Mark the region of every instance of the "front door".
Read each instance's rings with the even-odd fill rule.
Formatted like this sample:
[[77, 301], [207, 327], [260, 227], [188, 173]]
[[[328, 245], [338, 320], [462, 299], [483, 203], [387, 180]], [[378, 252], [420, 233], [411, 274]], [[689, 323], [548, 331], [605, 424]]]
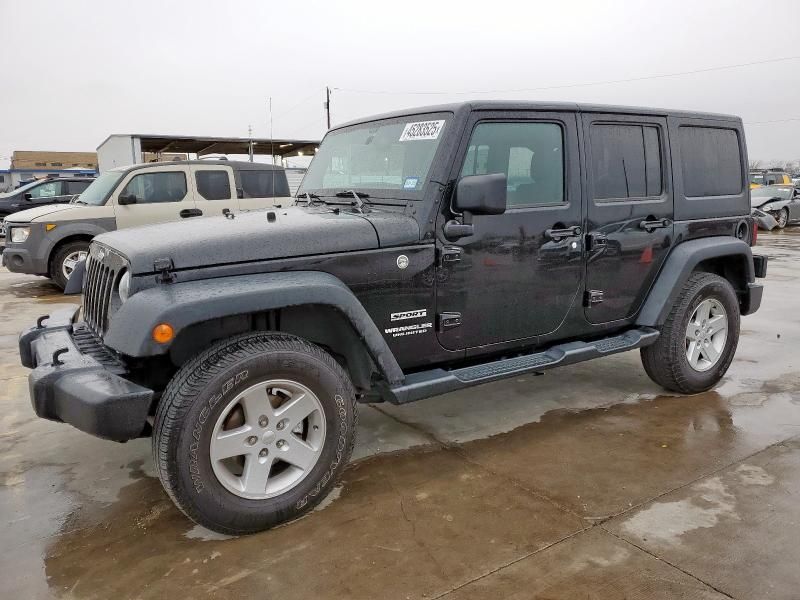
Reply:
[[588, 199], [586, 288], [584, 301], [586, 318], [592, 323], [605, 323], [625, 319], [634, 315], [641, 305], [671, 247], [673, 238], [673, 197], [669, 164], [664, 158], [670, 156], [665, 118], [593, 114], [583, 114], [584, 138], [587, 142]]
[[50, 204], [67, 202], [70, 198], [66, 189], [66, 182], [58, 180], [52, 180], [43, 183], [30, 189], [25, 195], [30, 204], [24, 207], [31, 207]]
[[470, 175], [504, 173], [507, 177], [507, 211], [500, 215], [473, 216], [474, 234], [452, 242], [442, 238], [443, 223], [452, 217], [451, 207], [443, 207], [437, 225], [440, 258], [437, 273], [437, 326], [439, 342], [446, 348], [455, 350], [517, 340], [521, 342], [556, 330], [564, 319], [578, 292], [582, 273], [581, 205], [577, 121], [574, 113], [522, 111], [502, 112], [481, 111], [474, 113], [452, 174], [454, 180]]
[[[128, 174], [112, 196], [116, 220], [118, 228], [124, 228], [179, 220], [199, 216], [189, 186], [189, 168], [185, 166], [172, 166], [167, 169], [160, 167], [137, 169]], [[135, 203], [120, 205], [118, 200], [120, 195], [135, 196]]]

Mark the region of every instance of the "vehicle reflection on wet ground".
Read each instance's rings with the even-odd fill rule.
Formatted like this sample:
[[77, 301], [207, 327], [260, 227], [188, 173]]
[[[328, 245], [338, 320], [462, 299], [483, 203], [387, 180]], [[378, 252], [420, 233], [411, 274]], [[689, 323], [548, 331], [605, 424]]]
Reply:
[[800, 537], [800, 278], [800, 226], [760, 236], [760, 251], [771, 255], [762, 310], [744, 320], [739, 350], [727, 377], [715, 391], [688, 397], [666, 395], [644, 375], [635, 352], [552, 371], [543, 377], [520, 377], [400, 407], [382, 405], [362, 407], [357, 458], [334, 493], [313, 513], [269, 532], [244, 538], [226, 538], [193, 525], [168, 500], [152, 470], [149, 439], [121, 445], [98, 440], [65, 426], [34, 418], [28, 399], [26, 370], [17, 365], [16, 334], [38, 316], [75, 299], [60, 296], [46, 280], [0, 272], [0, 305], [6, 318], [0, 325], [0, 518], [2, 596], [12, 598], [222, 598], [235, 597], [436, 598], [540, 597], [555, 598], [796, 598], [800, 583], [797, 542]]

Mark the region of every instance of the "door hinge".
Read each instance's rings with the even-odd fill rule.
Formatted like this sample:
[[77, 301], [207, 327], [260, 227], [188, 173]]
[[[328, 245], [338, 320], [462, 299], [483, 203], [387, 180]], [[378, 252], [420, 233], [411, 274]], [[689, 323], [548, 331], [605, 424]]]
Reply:
[[463, 249], [457, 246], [444, 246], [439, 249], [439, 266], [443, 267], [461, 260]]
[[156, 281], [160, 283], [170, 283], [174, 281], [176, 277], [172, 270], [175, 267], [171, 258], [159, 258], [154, 261], [153, 265], [153, 269], [156, 273]]
[[602, 303], [604, 299], [604, 294], [602, 290], [586, 290], [584, 297], [584, 306], [589, 307], [596, 304]]
[[442, 330], [460, 326], [462, 323], [462, 317], [461, 313], [457, 312], [445, 312], [438, 315], [438, 320], [439, 330]]

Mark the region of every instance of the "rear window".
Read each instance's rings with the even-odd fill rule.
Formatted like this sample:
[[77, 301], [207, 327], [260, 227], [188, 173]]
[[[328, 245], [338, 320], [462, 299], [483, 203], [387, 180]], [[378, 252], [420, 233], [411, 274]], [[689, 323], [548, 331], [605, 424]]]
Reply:
[[686, 197], [700, 197], [737, 195], [742, 192], [742, 167], [739, 137], [735, 129], [694, 126], [681, 126], [679, 130], [679, 139], [684, 190]]
[[284, 172], [279, 170], [274, 171], [266, 170], [262, 171], [258, 170], [243, 170], [239, 172], [240, 182], [245, 198], [259, 198], [286, 197], [290, 196], [289, 186]]

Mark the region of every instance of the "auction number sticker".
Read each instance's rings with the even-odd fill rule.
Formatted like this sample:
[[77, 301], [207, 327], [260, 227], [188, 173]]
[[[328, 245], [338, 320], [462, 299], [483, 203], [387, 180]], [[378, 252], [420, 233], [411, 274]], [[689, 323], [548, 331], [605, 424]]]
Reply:
[[433, 140], [437, 139], [445, 124], [445, 120], [436, 120], [432, 121], [414, 122], [406, 124], [399, 139], [399, 142], [419, 140]]

